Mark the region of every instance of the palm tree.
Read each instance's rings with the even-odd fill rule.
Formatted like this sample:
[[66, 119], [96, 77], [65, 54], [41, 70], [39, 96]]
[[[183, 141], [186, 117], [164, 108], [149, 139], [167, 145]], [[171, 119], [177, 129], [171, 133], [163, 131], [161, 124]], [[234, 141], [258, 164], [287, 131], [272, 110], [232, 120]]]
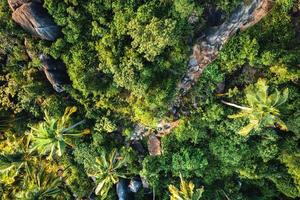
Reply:
[[36, 162], [37, 158], [31, 155], [30, 156], [29, 147], [29, 143], [26, 137], [18, 138], [18, 139], [13, 136], [5, 141], [0, 145], [1, 150], [0, 159], [0, 173], [1, 181], [4, 183], [9, 184], [13, 184], [15, 180], [16, 177], [20, 175], [28, 166]]
[[[29, 142], [26, 136], [21, 138], [16, 138], [13, 136], [4, 141], [0, 146], [1, 150], [0, 159], [0, 179], [1, 187], [5, 187], [6, 194], [4, 194], [5, 198], [10, 199], [15, 199], [17, 194], [24, 190], [24, 184], [21, 183], [31, 175], [34, 168], [40, 161], [35, 155], [30, 154], [29, 146]], [[40, 170], [39, 166], [37, 169]], [[21, 199], [26, 199], [25, 197]]]
[[89, 176], [95, 177], [98, 183], [96, 188], [95, 191], [96, 195], [100, 195], [103, 200], [107, 195], [111, 187], [118, 182], [119, 182], [119, 178], [126, 178], [127, 174], [126, 175], [124, 167], [128, 160], [127, 156], [123, 157], [119, 157], [115, 148], [110, 152], [112, 153], [107, 154], [104, 152], [102, 152], [100, 157], [96, 158], [95, 169], [94, 173], [89, 173]]
[[287, 128], [284, 122], [279, 118], [280, 114], [278, 107], [287, 101], [288, 97], [288, 91], [287, 87], [281, 94], [277, 89], [272, 95], [268, 95], [268, 86], [265, 79], [259, 79], [257, 83], [249, 86], [245, 89], [246, 99], [248, 103], [248, 106], [241, 106], [231, 103], [224, 101], [222, 101], [224, 104], [235, 107], [241, 109], [239, 113], [232, 115], [227, 116], [234, 119], [237, 118], [247, 118], [250, 123], [241, 129], [238, 133], [244, 136], [248, 135], [251, 130], [255, 130], [261, 127], [272, 126], [270, 127], [278, 126], [282, 130], [287, 131]]
[[66, 197], [70, 194], [68, 194], [63, 190], [64, 184], [63, 182], [53, 171], [42, 164], [28, 169], [26, 174], [23, 179], [22, 183], [21, 190], [17, 191], [15, 195], [17, 199], [28, 200], [32, 200], [55, 199], [66, 199]]
[[16, 138], [13, 136], [0, 143], [1, 154], [0, 155], [0, 185], [4, 188], [3, 198], [8, 199], [36, 200], [41, 199], [65, 199], [65, 193], [59, 188], [63, 188], [63, 183], [55, 173], [58, 169], [58, 166], [54, 163], [49, 164], [39, 158], [34, 152], [30, 151], [28, 138], [25, 136], [21, 138]]
[[184, 181], [181, 175], [180, 176], [180, 181], [181, 181], [180, 185], [180, 189], [177, 188], [173, 185], [169, 185], [170, 196], [170, 200], [199, 200], [202, 196], [203, 191], [204, 193], [204, 189], [203, 187], [199, 188], [194, 191], [195, 185], [191, 182], [187, 183], [189, 182]]
[[70, 116], [77, 111], [77, 107], [67, 107], [63, 116], [58, 119], [54, 118], [50, 118], [47, 112], [45, 112], [45, 121], [40, 123], [35, 127], [31, 127], [32, 130], [29, 136], [32, 143], [31, 149], [32, 151], [36, 150], [43, 155], [48, 155], [49, 153], [48, 159], [52, 158], [54, 154], [59, 156], [59, 158], [63, 154], [65, 150], [67, 145], [72, 147], [74, 146], [73, 141], [76, 138], [81, 137], [91, 132], [87, 129], [80, 131], [76, 130], [76, 127], [84, 123], [84, 120], [74, 124], [71, 124]]

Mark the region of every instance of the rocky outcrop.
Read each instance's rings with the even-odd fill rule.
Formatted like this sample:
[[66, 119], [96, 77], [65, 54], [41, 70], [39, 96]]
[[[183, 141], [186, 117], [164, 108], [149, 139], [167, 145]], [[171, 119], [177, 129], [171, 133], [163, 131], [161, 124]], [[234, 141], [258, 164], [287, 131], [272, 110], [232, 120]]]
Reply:
[[26, 3], [35, 2], [41, 3], [41, 1], [39, 0], [8, 0], [8, 3], [11, 9], [14, 11], [21, 6]]
[[142, 140], [142, 139], [150, 134], [150, 130], [142, 125], [143, 124], [137, 124], [134, 128], [134, 130], [132, 134], [130, 139], [134, 141], [135, 140]]
[[[263, 17], [267, 15], [272, 8], [274, 3], [272, 0], [253, 0], [249, 3], [243, 3], [235, 10], [233, 12], [231, 16], [219, 26], [212, 29], [205, 34], [202, 34], [197, 40], [192, 49], [192, 53], [187, 64], [187, 72], [179, 83], [177, 89], [177, 95], [173, 103], [170, 108], [172, 114], [169, 118], [175, 121], [167, 121], [161, 120], [157, 127], [157, 130], [151, 133], [148, 130], [146, 134], [144, 134], [146, 131], [134, 131], [135, 136], [134, 139], [150, 135], [148, 139], [148, 147], [150, 155], [160, 155], [161, 153], [160, 141], [158, 137], [171, 133], [169, 132], [179, 124], [175, 122], [179, 119], [182, 108], [182, 99], [198, 80], [206, 67], [216, 59], [220, 51], [224, 45], [236, 32], [244, 30], [260, 21]], [[147, 130], [149, 129], [141, 127], [140, 125], [139, 130]]]
[[43, 70], [47, 78], [52, 85], [55, 91], [59, 92], [63, 92], [64, 91], [63, 84], [69, 83], [68, 82], [68, 77], [65, 64], [63, 62], [55, 60], [52, 58], [48, 56], [42, 55], [39, 56], [43, 66]]
[[148, 138], [148, 150], [150, 155], [155, 155], [153, 156], [161, 155], [162, 151], [161, 153], [161, 144], [160, 140], [155, 134], [151, 134]]
[[187, 72], [178, 85], [177, 92], [177, 97], [174, 102], [170, 110], [174, 111], [179, 112], [182, 105], [182, 97], [186, 95], [186, 94], [199, 79], [202, 73], [206, 66], [213, 62], [217, 57], [220, 51], [224, 45], [236, 32], [240, 30], [244, 30], [249, 27], [255, 24], [268, 14], [272, 7], [274, 3], [270, 0], [252, 0], [252, 2], [248, 4], [244, 3], [240, 5], [226, 21], [218, 27], [201, 36], [193, 47], [193, 52], [188, 62], [187, 68]]
[[128, 198], [128, 192], [129, 192], [127, 180], [123, 179], [119, 179], [121, 180], [117, 183], [116, 188], [117, 193], [118, 197], [119, 200], [127, 200]]
[[141, 189], [143, 185], [141, 179], [142, 178], [136, 177], [131, 179], [129, 184], [128, 187], [131, 192], [136, 193]]
[[244, 30], [254, 25], [258, 22], [270, 12], [273, 7], [274, 3], [274, 1], [268, 0], [262, 0], [261, 3], [260, 7], [256, 8], [254, 12], [251, 15], [249, 19], [246, 23], [239, 28], [239, 29], [243, 31]]
[[157, 125], [156, 134], [157, 136], [161, 137], [171, 133], [171, 131], [174, 127], [178, 126], [179, 122], [178, 120], [174, 121], [175, 122], [170, 122], [163, 120]]
[[56, 25], [51, 17], [47, 12], [47, 10], [43, 8], [41, 2], [37, 0], [32, 1], [26, 0], [8, 0], [9, 4], [12, 10], [13, 10], [12, 19], [17, 23], [24, 29], [29, 32], [33, 35], [38, 37], [42, 39], [53, 41], [60, 35], [60, 30], [58, 26]]

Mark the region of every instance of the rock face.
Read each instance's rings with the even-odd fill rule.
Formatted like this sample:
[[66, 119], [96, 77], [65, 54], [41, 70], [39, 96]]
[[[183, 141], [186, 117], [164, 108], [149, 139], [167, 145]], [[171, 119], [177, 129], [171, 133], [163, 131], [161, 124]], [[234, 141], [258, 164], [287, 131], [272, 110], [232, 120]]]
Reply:
[[55, 60], [48, 56], [46, 56], [42, 54], [42, 55], [39, 56], [41, 61], [43, 65], [43, 70], [47, 78], [52, 85], [55, 91], [59, 92], [63, 92], [64, 90], [63, 86], [61, 86], [69, 81], [68, 76], [66, 71], [66, 67], [64, 63], [60, 61]]
[[255, 24], [268, 14], [273, 6], [274, 2], [270, 0], [252, 0], [250, 4], [243, 3], [236, 9], [235, 9], [230, 17], [226, 21], [216, 28], [206, 34], [201, 36], [197, 41], [193, 48], [193, 52], [191, 56], [187, 65], [187, 72], [178, 85], [177, 92], [178, 90], [177, 96], [170, 110], [179, 109], [181, 108], [182, 98], [192, 87], [199, 79], [205, 67], [214, 61], [217, 57], [220, 51], [229, 38], [233, 36], [236, 32], [240, 30], [244, 30], [249, 27]]
[[128, 185], [126, 180], [124, 179], [119, 179], [121, 180], [117, 183], [116, 188], [117, 193], [118, 197], [119, 200], [127, 200], [128, 198]]
[[142, 188], [142, 182], [140, 178], [134, 178], [132, 179], [131, 179], [129, 184], [128, 187], [131, 192], [136, 193]]
[[157, 136], [161, 137], [166, 135], [169, 134], [174, 127], [178, 126], [179, 122], [180, 121], [168, 122], [164, 120], [163, 120], [157, 125], [156, 134]]
[[138, 124], [134, 127], [134, 131], [132, 135], [131, 136], [131, 140], [139, 140], [144, 139], [142, 138], [149, 135], [149, 129], [145, 127], [141, 124]]
[[31, 0], [8, 0], [8, 3], [11, 9], [14, 11], [19, 7], [24, 4], [27, 3], [31, 2], [29, 1]]
[[55, 24], [53, 20], [47, 12], [46, 9], [43, 8], [41, 3], [37, 0], [33, 1], [25, 0], [8, 0], [9, 4], [12, 10], [14, 11], [12, 15], [12, 19], [17, 23], [24, 29], [29, 32], [33, 35], [38, 37], [42, 39], [53, 41], [60, 35], [60, 31], [59, 27]]
[[149, 136], [148, 141], [148, 146], [149, 154], [151, 155], [158, 156], [156, 155], [161, 155], [162, 151], [161, 153], [161, 143], [159, 139], [153, 134]]
[[[242, 3], [238, 8], [234, 10], [231, 16], [219, 26], [215, 27], [206, 33], [201, 35], [197, 40], [192, 49], [192, 53], [187, 64], [187, 71], [186, 73], [177, 86], [177, 95], [169, 110], [171, 111], [172, 115], [170, 118], [175, 120], [168, 122], [162, 120], [157, 126], [157, 130], [153, 133], [149, 132], [147, 127], [139, 126], [139, 129], [144, 131], [135, 131], [132, 140], [141, 139], [145, 136], [149, 136], [148, 141], [148, 147], [150, 155], [161, 155], [161, 149], [159, 136], [163, 136], [171, 132], [178, 124], [176, 122], [179, 118], [179, 114], [183, 108], [182, 101], [183, 98], [187, 93], [199, 79], [204, 69], [217, 58], [220, 51], [224, 45], [234, 34], [240, 30], [244, 30], [249, 27], [255, 24], [268, 14], [274, 4], [274, 0], [252, 0], [248, 3]], [[218, 21], [222, 21], [222, 17], [220, 12], [220, 19], [216, 19], [216, 22], [213, 22], [213, 25], [217, 25]]]

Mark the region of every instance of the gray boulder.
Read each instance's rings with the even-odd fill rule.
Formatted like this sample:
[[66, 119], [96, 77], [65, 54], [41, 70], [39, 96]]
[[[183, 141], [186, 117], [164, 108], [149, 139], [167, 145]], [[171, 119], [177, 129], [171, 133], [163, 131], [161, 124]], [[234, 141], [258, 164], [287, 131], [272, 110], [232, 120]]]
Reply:
[[136, 193], [141, 189], [143, 185], [142, 186], [142, 182], [140, 178], [134, 178], [130, 180], [129, 186], [128, 186], [130, 191], [134, 193]]
[[119, 200], [127, 200], [128, 198], [128, 184], [126, 180], [124, 179], [119, 179], [121, 180], [117, 183], [116, 188], [117, 193], [118, 197]]
[[25, 0], [8, 0], [9, 4], [12, 10], [14, 11], [12, 15], [12, 19], [17, 23], [24, 29], [29, 32], [33, 35], [38, 37], [42, 39], [53, 41], [60, 35], [60, 28], [56, 25], [51, 17], [47, 12], [47, 10], [43, 8], [42, 4], [37, 0], [33, 1]]
[[42, 55], [39, 56], [43, 66], [43, 70], [47, 78], [52, 85], [55, 91], [59, 92], [63, 92], [64, 91], [63, 84], [66, 84], [69, 80], [67, 73], [65, 64], [63, 62], [55, 60], [52, 58], [48, 56]]

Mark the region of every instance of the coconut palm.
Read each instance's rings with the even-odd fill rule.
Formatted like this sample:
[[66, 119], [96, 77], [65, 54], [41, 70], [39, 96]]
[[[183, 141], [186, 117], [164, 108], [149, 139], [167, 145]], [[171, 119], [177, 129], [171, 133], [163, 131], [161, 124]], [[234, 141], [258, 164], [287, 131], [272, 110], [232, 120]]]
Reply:
[[119, 182], [119, 178], [126, 178], [127, 175], [125, 171], [124, 167], [127, 162], [128, 158], [127, 156], [123, 157], [118, 156], [116, 149], [112, 149], [111, 153], [107, 154], [104, 152], [102, 152], [100, 157], [96, 158], [96, 160], [94, 168], [96, 169], [93, 173], [89, 173], [90, 176], [95, 177], [98, 184], [95, 190], [96, 194], [101, 196], [101, 198], [105, 198], [107, 196], [108, 192], [112, 186], [118, 182]]
[[[42, 169], [36, 166], [40, 161], [36, 155], [32, 155], [29, 149], [29, 142], [26, 136], [21, 138], [15, 138], [13, 135], [4, 141], [0, 146], [1, 150], [0, 159], [0, 181], [1, 187], [5, 187], [5, 191], [8, 191], [3, 194], [5, 199], [16, 199], [19, 194], [24, 193], [24, 188], [27, 188], [24, 185], [24, 181], [28, 180], [29, 176], [32, 176], [33, 171], [36, 172]], [[21, 199], [26, 199], [24, 195]], [[26, 198], [29, 199], [35, 199], [33, 198]]]
[[53, 171], [42, 164], [37, 166], [28, 169], [28, 170], [22, 181], [21, 186], [22, 189], [16, 192], [16, 196], [15, 194], [16, 199], [28, 200], [32, 200], [55, 199], [66, 199], [66, 197], [70, 195], [63, 191], [64, 184], [63, 182]]
[[31, 150], [33, 151], [36, 150], [43, 155], [49, 155], [48, 159], [52, 158], [54, 154], [60, 156], [65, 152], [66, 146], [74, 147], [73, 140], [76, 138], [78, 138], [90, 133], [88, 129], [81, 131], [77, 131], [76, 127], [84, 123], [84, 120], [74, 124], [71, 124], [70, 116], [77, 111], [77, 107], [67, 107], [63, 116], [58, 119], [50, 117], [46, 111], [45, 114], [45, 121], [40, 123], [35, 127], [31, 127], [32, 131], [29, 135], [32, 142]]
[[223, 101], [222, 102], [227, 105], [235, 107], [241, 109], [239, 113], [232, 115], [227, 116], [234, 119], [237, 118], [246, 118], [249, 120], [249, 124], [242, 128], [238, 133], [244, 136], [248, 135], [251, 130], [255, 130], [261, 127], [272, 127], [276, 126], [285, 131], [287, 130], [285, 123], [279, 118], [280, 114], [278, 107], [287, 101], [288, 97], [288, 91], [287, 87], [281, 94], [277, 89], [273, 94], [268, 95], [268, 86], [265, 79], [259, 79], [257, 83], [249, 86], [245, 89], [246, 99], [248, 103], [248, 106], [241, 106], [231, 103]]
[[13, 135], [12, 137], [8, 138], [3, 142], [2, 142], [0, 146], [1, 150], [0, 157], [0, 173], [1, 181], [2, 183], [11, 184], [15, 181], [15, 177], [16, 177], [25, 170], [28, 166], [37, 161], [37, 158], [31, 155], [30, 154], [28, 146], [29, 146], [28, 141], [26, 137], [16, 139]]
[[6, 199], [38, 200], [41, 199], [66, 199], [65, 196], [68, 195], [61, 190], [63, 183], [55, 173], [58, 169], [58, 166], [53, 163], [49, 165], [44, 161], [40, 159], [36, 152], [31, 152], [29, 148], [29, 139], [25, 136], [21, 138], [16, 138], [12, 136], [0, 144], [1, 151], [0, 158], [0, 183], [1, 187], [5, 188], [6, 192], [2, 195]]
[[195, 190], [195, 185], [191, 182], [185, 182], [180, 174], [180, 189], [177, 188], [173, 185], [169, 185], [170, 196], [170, 200], [199, 200], [202, 196], [203, 191], [204, 193], [204, 188], [202, 187]]

